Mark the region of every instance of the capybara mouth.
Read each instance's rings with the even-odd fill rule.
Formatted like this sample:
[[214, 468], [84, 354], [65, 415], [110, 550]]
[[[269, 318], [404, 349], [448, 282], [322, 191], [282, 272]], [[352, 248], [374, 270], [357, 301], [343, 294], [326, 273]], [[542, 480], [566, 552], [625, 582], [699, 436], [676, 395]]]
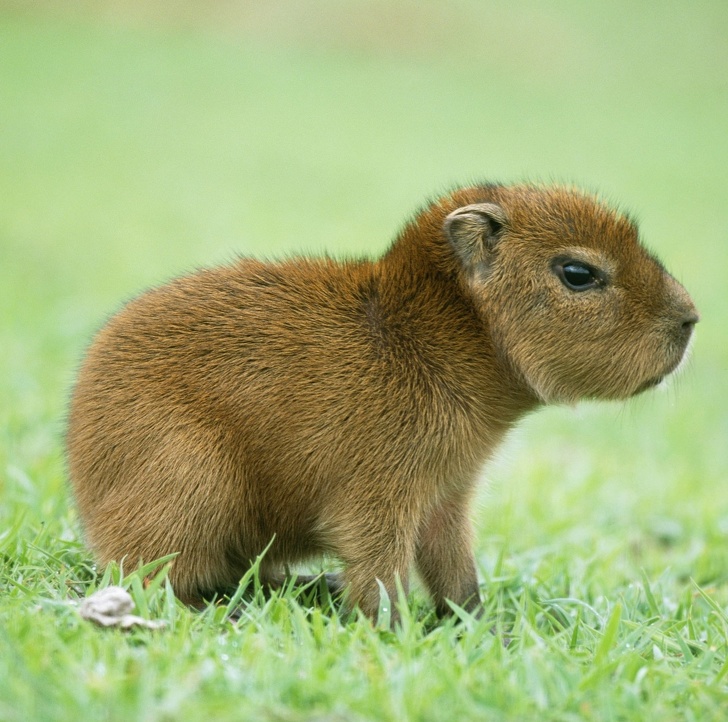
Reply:
[[658, 385], [662, 382], [665, 377], [666, 376], [662, 375], [650, 379], [645, 382], [639, 386], [636, 390], [633, 395], [638, 395], [645, 391]]

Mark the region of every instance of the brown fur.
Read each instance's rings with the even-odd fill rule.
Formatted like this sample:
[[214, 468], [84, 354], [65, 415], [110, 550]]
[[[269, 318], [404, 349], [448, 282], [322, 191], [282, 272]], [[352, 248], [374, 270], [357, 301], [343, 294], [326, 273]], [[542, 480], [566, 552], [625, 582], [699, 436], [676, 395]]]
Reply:
[[[101, 562], [151, 560], [179, 551], [170, 574], [176, 594], [189, 603], [233, 586], [275, 535], [262, 569], [263, 577], [273, 579], [285, 565], [326, 553], [343, 561], [349, 601], [371, 617], [378, 611], [378, 579], [394, 598], [398, 576], [405, 585], [411, 565], [416, 565], [440, 612], [448, 611], [447, 599], [473, 610], [480, 603], [468, 510], [479, 470], [517, 419], [540, 405], [589, 398], [626, 398], [657, 382], [679, 364], [698, 316], [688, 294], [639, 243], [634, 223], [591, 197], [563, 188], [485, 185], [456, 191], [428, 206], [408, 224], [381, 260], [349, 262], [303, 259], [270, 264], [248, 259], [174, 280], [133, 300], [101, 330], [88, 352], [73, 393], [68, 432], [69, 471], [88, 539]], [[554, 259], [585, 261], [605, 273], [603, 285], [586, 291], [569, 290], [554, 269]]]

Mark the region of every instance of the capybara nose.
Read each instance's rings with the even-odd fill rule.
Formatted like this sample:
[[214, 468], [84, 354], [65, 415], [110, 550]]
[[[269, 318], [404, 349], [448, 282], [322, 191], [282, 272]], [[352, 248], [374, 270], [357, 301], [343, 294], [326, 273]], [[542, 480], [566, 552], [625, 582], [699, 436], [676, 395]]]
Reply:
[[679, 334], [682, 343], [687, 345], [692, 335], [695, 325], [699, 322], [700, 317], [697, 311], [694, 307], [685, 310], [679, 320], [680, 325]]
[[685, 314], [682, 320], [682, 328], [687, 331], [691, 332], [694, 327], [699, 321], [700, 317], [697, 311], [693, 310]]

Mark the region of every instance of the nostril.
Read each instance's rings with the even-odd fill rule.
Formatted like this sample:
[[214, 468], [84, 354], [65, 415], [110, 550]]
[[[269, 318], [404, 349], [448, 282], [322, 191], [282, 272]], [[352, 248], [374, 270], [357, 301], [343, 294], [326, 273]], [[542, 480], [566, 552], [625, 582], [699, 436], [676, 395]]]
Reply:
[[694, 329], [695, 325], [699, 320], [699, 316], [696, 312], [692, 311], [685, 314], [681, 320], [681, 334], [686, 340], [690, 338]]
[[699, 322], [700, 318], [697, 312], [693, 311], [685, 315], [682, 321], [682, 327], [686, 330], [690, 330]]

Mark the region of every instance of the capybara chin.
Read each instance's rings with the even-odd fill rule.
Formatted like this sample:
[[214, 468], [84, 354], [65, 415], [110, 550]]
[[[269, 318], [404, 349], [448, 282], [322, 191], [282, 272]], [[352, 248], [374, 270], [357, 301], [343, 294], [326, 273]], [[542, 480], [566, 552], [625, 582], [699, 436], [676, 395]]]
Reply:
[[347, 605], [375, 617], [379, 602], [379, 580], [394, 599], [398, 577], [405, 587], [412, 565], [417, 568], [440, 613], [449, 611], [447, 599], [469, 610], [478, 610], [479, 591], [472, 548], [469, 508], [478, 474], [505, 434], [525, 414], [541, 405], [589, 398], [624, 399], [656, 384], [679, 365], [699, 316], [687, 292], [640, 243], [634, 223], [592, 196], [561, 187], [482, 185], [458, 189], [428, 205], [408, 223], [381, 259], [338, 262], [327, 258], [265, 263], [250, 259], [188, 275], [144, 293], [124, 307], [97, 335], [82, 365], [72, 397], [67, 437], [69, 473], [88, 540], [101, 563], [124, 559], [128, 565], [178, 552], [170, 573], [176, 595], [191, 604], [235, 586], [255, 558], [274, 539], [261, 565], [262, 580], [276, 580], [286, 565], [328, 553], [342, 560]]

